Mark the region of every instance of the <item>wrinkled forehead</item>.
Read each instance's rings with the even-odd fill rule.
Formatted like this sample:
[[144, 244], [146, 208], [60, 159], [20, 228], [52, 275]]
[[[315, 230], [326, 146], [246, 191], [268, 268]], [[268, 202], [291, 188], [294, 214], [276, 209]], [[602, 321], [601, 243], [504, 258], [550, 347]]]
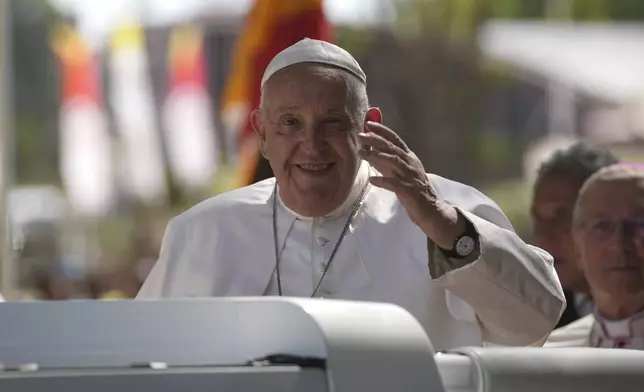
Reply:
[[263, 91], [279, 88], [286, 85], [300, 84], [304, 82], [313, 82], [346, 85], [348, 76], [347, 72], [335, 67], [328, 65], [310, 62], [291, 65], [279, 70], [267, 80], [263, 87]]
[[285, 106], [290, 107], [299, 107], [324, 106], [334, 110], [346, 110], [352, 101], [354, 94], [351, 90], [351, 84], [347, 78], [351, 77], [344, 71], [334, 67], [315, 63], [300, 63], [282, 69], [274, 74], [266, 83], [263, 88], [264, 106], [273, 109]]
[[580, 201], [582, 207], [580, 212], [582, 216], [587, 218], [600, 215], [605, 217], [624, 218], [632, 216], [642, 217], [644, 214], [644, 178], [631, 178], [629, 179], [623, 179], [604, 181], [594, 183], [586, 189]]

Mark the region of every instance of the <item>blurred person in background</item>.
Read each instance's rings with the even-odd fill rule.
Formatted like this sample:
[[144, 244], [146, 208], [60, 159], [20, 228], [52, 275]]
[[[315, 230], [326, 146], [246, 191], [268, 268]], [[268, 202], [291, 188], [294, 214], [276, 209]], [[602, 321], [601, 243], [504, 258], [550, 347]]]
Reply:
[[111, 300], [126, 299], [135, 297], [140, 287], [139, 281], [135, 271], [129, 268], [118, 267], [107, 270], [103, 270], [95, 273], [89, 280], [93, 298], [101, 300]]
[[168, 225], [159, 258], [138, 295], [139, 299], [217, 296], [280, 296], [329, 298], [396, 303], [420, 320], [436, 350], [487, 343], [516, 346], [542, 344], [560, 319], [565, 300], [549, 254], [520, 240], [498, 205], [474, 188], [425, 172], [421, 162], [395, 132], [383, 125], [381, 110], [369, 106], [366, 90], [366, 76], [357, 62], [347, 51], [327, 42], [305, 39], [279, 53], [270, 63], [261, 82], [262, 96], [259, 110], [253, 111], [252, 120], [262, 153], [270, 163], [276, 177], [208, 199], [172, 220]]
[[550, 336], [547, 346], [556, 347], [583, 346], [610, 348], [644, 349], [644, 165], [616, 164], [601, 170], [592, 176], [581, 189], [574, 213], [573, 238], [580, 265], [586, 277], [595, 305], [593, 313], [555, 331]]
[[35, 283], [34, 288], [33, 299], [40, 300], [50, 300], [55, 301], [77, 299], [85, 299], [92, 298], [89, 286], [85, 280], [73, 277], [67, 276], [57, 271], [55, 272], [38, 272], [34, 279]]
[[576, 260], [571, 229], [574, 205], [580, 188], [590, 176], [602, 168], [618, 162], [618, 160], [610, 151], [583, 143], [577, 143], [569, 148], [557, 151], [540, 166], [533, 190], [531, 212], [535, 244], [553, 255], [556, 270], [565, 293], [567, 306], [558, 325], [563, 326], [588, 314], [592, 311], [593, 306], [588, 284], [581, 269]]

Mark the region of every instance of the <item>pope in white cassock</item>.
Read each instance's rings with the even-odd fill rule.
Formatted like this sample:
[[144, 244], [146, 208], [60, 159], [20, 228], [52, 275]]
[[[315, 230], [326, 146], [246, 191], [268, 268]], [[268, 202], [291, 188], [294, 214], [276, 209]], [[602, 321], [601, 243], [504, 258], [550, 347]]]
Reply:
[[387, 302], [400, 305], [416, 317], [425, 328], [436, 350], [487, 343], [506, 345], [541, 345], [559, 320], [566, 302], [549, 254], [525, 243], [517, 236], [497, 204], [473, 188], [426, 172], [420, 161], [395, 132], [381, 124], [382, 112], [367, 105], [366, 76], [355, 59], [347, 51], [329, 43], [306, 38], [278, 54], [268, 66], [261, 82], [261, 106], [251, 116], [263, 156], [269, 161], [276, 177], [206, 200], [170, 221], [168, 225], [159, 258], [137, 297], [145, 299], [186, 297], [275, 295]]

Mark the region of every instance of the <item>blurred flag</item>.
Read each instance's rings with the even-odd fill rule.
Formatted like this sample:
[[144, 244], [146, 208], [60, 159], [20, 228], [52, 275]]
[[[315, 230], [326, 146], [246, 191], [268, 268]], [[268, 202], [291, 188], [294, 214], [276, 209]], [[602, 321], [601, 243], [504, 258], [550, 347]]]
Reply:
[[162, 113], [169, 160], [174, 177], [182, 188], [195, 189], [206, 189], [210, 186], [219, 161], [219, 150], [211, 110], [211, 103], [207, 86], [203, 45], [203, 32], [197, 27], [189, 26], [175, 28], [170, 39], [169, 56], [169, 75], [170, 79], [168, 93], [165, 99]]
[[60, 114], [60, 173], [69, 200], [75, 210], [82, 214], [95, 216], [107, 213], [114, 204], [116, 197], [112, 151], [112, 141], [109, 134], [101, 100], [101, 92], [97, 64], [94, 57], [77, 32], [71, 26], [59, 25], [54, 29], [52, 46], [59, 60], [62, 80], [62, 92]]
[[304, 38], [311, 38], [332, 41], [332, 28], [324, 15], [323, 0], [256, 0], [246, 20], [245, 25], [237, 42], [222, 105], [222, 120], [226, 128], [227, 137], [235, 142], [228, 144], [233, 146], [233, 162], [237, 163], [238, 186], [244, 186], [253, 182], [256, 178], [255, 174], [261, 161], [257, 142], [249, 118], [250, 111], [259, 106], [261, 78], [265, 69], [272, 58], [282, 50]]
[[119, 137], [119, 147], [120, 178], [127, 194], [147, 203], [163, 202], [167, 195], [166, 179], [159, 132], [156, 123], [147, 57], [144, 45], [144, 33], [136, 22], [121, 24], [113, 33], [111, 39], [111, 49], [109, 61], [110, 73], [110, 98], [113, 108], [115, 124]]

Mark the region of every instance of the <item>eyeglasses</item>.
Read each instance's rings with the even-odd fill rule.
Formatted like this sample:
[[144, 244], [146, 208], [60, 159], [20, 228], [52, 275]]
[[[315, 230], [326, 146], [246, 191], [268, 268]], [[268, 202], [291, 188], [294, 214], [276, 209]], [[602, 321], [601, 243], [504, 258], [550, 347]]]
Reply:
[[644, 218], [640, 219], [633, 219], [618, 221], [613, 221], [606, 219], [598, 219], [590, 220], [581, 225], [589, 239], [598, 242], [605, 242], [611, 239], [620, 227], [622, 231], [622, 235], [630, 239], [644, 239]]

